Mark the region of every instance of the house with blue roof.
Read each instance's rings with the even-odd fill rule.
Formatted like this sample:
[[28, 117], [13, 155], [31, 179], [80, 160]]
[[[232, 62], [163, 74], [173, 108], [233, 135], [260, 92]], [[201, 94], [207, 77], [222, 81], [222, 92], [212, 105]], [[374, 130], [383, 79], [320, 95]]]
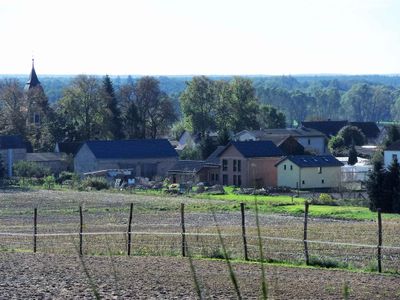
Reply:
[[167, 139], [138, 139], [134, 140], [102, 141], [88, 141], [82, 144], [74, 158], [74, 171], [80, 174], [103, 170], [119, 169], [130, 170], [132, 175], [138, 177], [145, 177], [152, 179], [156, 176], [165, 176], [167, 172], [178, 160], [178, 154]]
[[220, 180], [223, 185], [230, 185], [246, 187], [259, 187], [276, 186], [277, 182], [277, 176], [275, 164], [285, 155], [272, 141], [263, 140], [265, 141], [238, 141], [232, 142], [225, 147], [218, 155], [221, 163]]
[[296, 156], [286, 156], [276, 163], [277, 175], [277, 185], [281, 187], [285, 187], [303, 189], [324, 189], [339, 188], [341, 181], [341, 167], [344, 165], [332, 155], [300, 155]]

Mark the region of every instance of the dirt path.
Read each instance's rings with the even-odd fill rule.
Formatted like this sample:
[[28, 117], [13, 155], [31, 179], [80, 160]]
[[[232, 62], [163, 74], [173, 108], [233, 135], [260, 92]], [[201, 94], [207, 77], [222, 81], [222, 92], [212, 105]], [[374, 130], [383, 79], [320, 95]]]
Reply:
[[[100, 296], [105, 299], [197, 299], [188, 260], [176, 257], [112, 257], [112, 263], [109, 257], [88, 257], [84, 257], [84, 263]], [[79, 258], [75, 256], [15, 253], [0, 253], [0, 299], [95, 299]], [[267, 274], [270, 299], [343, 299], [343, 289], [346, 281], [350, 289], [350, 299], [400, 299], [400, 277], [327, 270], [294, 268], [275, 266], [267, 266]], [[235, 299], [236, 297], [224, 262], [218, 261], [194, 260], [195, 270], [206, 297], [213, 299]], [[260, 294], [260, 267], [256, 264], [235, 263], [234, 266], [239, 282], [241, 294], [244, 299], [257, 299]]]

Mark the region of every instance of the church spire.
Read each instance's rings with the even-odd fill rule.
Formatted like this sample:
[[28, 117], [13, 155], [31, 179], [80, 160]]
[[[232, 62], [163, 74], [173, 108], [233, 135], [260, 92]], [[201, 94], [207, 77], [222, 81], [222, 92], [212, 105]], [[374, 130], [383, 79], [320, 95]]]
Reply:
[[32, 58], [32, 69], [28, 80], [25, 85], [25, 90], [29, 90], [35, 87], [40, 86], [41, 86], [41, 84], [37, 76], [34, 66], [34, 58]]

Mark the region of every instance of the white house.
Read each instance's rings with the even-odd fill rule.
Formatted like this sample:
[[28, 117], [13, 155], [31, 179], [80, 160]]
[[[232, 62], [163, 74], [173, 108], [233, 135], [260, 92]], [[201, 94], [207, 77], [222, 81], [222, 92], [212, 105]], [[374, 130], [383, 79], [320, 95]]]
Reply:
[[299, 155], [295, 156], [288, 156], [283, 158], [275, 165], [277, 168], [277, 186], [304, 189], [327, 188], [336, 188], [340, 186], [341, 178], [341, 167], [343, 164], [331, 155], [319, 155], [315, 156], [311, 155]]
[[384, 165], [387, 169], [394, 159], [398, 159], [396, 160], [400, 161], [400, 140], [398, 140], [391, 145], [387, 147], [384, 151]]

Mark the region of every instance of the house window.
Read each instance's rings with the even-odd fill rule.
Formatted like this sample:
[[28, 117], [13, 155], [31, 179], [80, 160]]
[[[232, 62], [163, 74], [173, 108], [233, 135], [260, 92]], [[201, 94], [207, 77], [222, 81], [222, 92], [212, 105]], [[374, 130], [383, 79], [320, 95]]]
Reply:
[[290, 170], [293, 170], [293, 165], [290, 165]]
[[211, 177], [211, 181], [214, 181], [215, 179], [215, 174], [212, 173], [210, 176]]
[[241, 172], [241, 160], [238, 160], [237, 163], [237, 168], [238, 172]]
[[215, 174], [215, 181], [218, 182], [219, 182], [219, 174]]
[[308, 145], [311, 145], [311, 141], [312, 140], [308, 139]]
[[32, 121], [33, 121], [32, 123], [36, 124], [34, 125], [39, 125], [40, 123], [40, 117], [39, 113], [35, 113], [37, 112], [33, 113]]
[[227, 174], [223, 174], [223, 179], [222, 177], [223, 181], [223, 185], [228, 185], [228, 175]]
[[285, 171], [287, 169], [286, 166], [286, 165], [283, 166], [284, 168]]
[[235, 175], [233, 175], [233, 185], [236, 186], [237, 184], [237, 176]]
[[228, 161], [224, 159], [222, 161], [222, 169], [223, 171], [227, 171], [228, 167]]
[[321, 183], [324, 184], [324, 179], [323, 180], [322, 178]]
[[237, 160], [233, 160], [233, 171], [235, 172], [237, 168]]
[[237, 181], [238, 186], [241, 186], [242, 182], [241, 181], [241, 175], [239, 175], [238, 174], [237, 179], [238, 183]]
[[397, 154], [392, 154], [392, 160], [398, 160], [398, 158]]
[[317, 170], [320, 175], [322, 172], [322, 168], [320, 167], [318, 167]]
[[305, 183], [305, 181], [303, 179], [302, 182], [303, 186]]

